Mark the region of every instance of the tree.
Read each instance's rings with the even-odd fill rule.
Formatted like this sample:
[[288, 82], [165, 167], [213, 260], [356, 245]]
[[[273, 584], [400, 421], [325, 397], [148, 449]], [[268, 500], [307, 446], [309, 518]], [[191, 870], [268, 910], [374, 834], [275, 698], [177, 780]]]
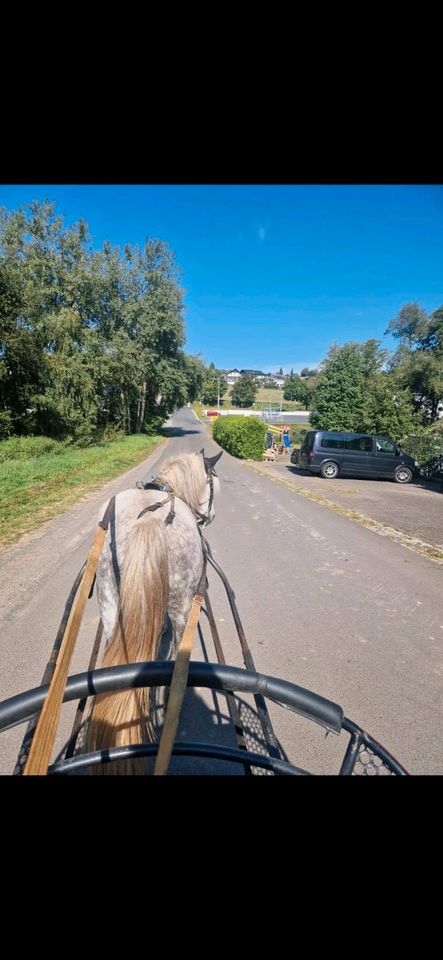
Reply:
[[256, 396], [257, 388], [255, 383], [252, 377], [246, 375], [242, 375], [232, 389], [231, 400], [233, 406], [245, 408], [252, 406]]
[[360, 426], [362, 431], [387, 435], [397, 442], [404, 436], [413, 433], [421, 432], [419, 420], [413, 406], [410, 391], [402, 388], [399, 379], [389, 372], [375, 374], [367, 383], [363, 404]]
[[285, 384], [283, 396], [285, 400], [294, 401], [299, 401], [308, 409], [312, 393], [310, 389], [306, 383], [302, 381], [299, 375], [295, 374], [291, 370], [291, 373]]
[[194, 356], [183, 354], [181, 362], [184, 370], [187, 383], [187, 398], [191, 403], [195, 400], [201, 398], [204, 387], [205, 377], [207, 373], [204, 363], [198, 356]]
[[421, 413], [424, 420], [430, 422], [435, 421], [438, 416], [438, 405], [443, 395], [443, 305], [428, 316], [425, 310], [420, 308], [418, 303], [411, 303], [403, 306], [395, 318], [390, 321], [386, 333], [390, 333], [401, 342], [392, 362], [392, 370], [397, 373], [403, 386], [411, 391], [416, 410]]
[[312, 389], [305, 383], [301, 380], [299, 394], [297, 398], [299, 402], [303, 404], [306, 411], [311, 404], [313, 393]]
[[167, 245], [158, 240], [147, 240], [142, 249], [126, 244], [122, 253], [106, 241], [101, 251], [91, 251], [85, 221], [66, 228], [62, 218], [55, 215], [55, 203], [32, 204], [14, 213], [0, 210], [0, 428], [4, 435], [14, 432], [35, 432], [87, 440], [109, 422], [129, 432], [140, 432], [152, 418], [164, 418], [173, 408], [201, 390], [203, 375], [195, 358], [186, 359], [184, 348], [183, 296], [178, 268]]
[[317, 428], [331, 430], [360, 431], [364, 398], [364, 373], [365, 365], [360, 345], [350, 342], [341, 347], [334, 345], [330, 348], [324, 365], [324, 369], [314, 393], [314, 410], [310, 419], [313, 426]]
[[222, 373], [216, 369], [214, 364], [212, 362], [205, 372], [202, 397], [202, 402], [209, 405], [215, 405], [224, 395], [228, 389], [228, 385]]
[[292, 401], [296, 401], [300, 399], [300, 395], [301, 391], [303, 385], [299, 375], [294, 374], [292, 370], [289, 377], [286, 381], [284, 388], [283, 396], [285, 400]]

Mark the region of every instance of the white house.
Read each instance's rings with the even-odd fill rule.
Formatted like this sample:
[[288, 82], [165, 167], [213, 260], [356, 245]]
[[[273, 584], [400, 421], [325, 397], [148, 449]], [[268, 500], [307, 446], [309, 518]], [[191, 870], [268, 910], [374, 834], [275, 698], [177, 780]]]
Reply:
[[232, 385], [236, 383], [240, 378], [241, 377], [241, 373], [236, 369], [234, 369], [227, 374], [225, 378], [227, 383]]

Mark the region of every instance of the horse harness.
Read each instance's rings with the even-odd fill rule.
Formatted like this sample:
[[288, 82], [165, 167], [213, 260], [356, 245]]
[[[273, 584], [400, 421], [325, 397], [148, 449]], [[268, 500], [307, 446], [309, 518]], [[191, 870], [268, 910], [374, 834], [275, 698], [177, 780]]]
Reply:
[[175, 512], [174, 508], [175, 502], [175, 494], [171, 485], [168, 483], [163, 484], [155, 480], [153, 480], [145, 484], [141, 481], [137, 481], [136, 485], [139, 489], [146, 490], [158, 490], [170, 494], [162, 501], [158, 501], [142, 510], [137, 517], [137, 521], [139, 519], [148, 512], [153, 512], [165, 505], [166, 503], [171, 502], [171, 506], [164, 522], [167, 526], [172, 523], [175, 517]]
[[[46, 698], [43, 705], [23, 775], [46, 774], [55, 737], [69, 666], [87, 598], [92, 596], [96, 575], [96, 570], [108, 529], [115, 535], [115, 495], [108, 504], [91, 547], [65, 631]], [[210, 485], [210, 497], [207, 516], [199, 513], [197, 523], [202, 545], [203, 563], [202, 575], [193, 599], [188, 619], [177, 654], [170, 689], [170, 695], [155, 765], [154, 775], [163, 775], [167, 772], [174, 742], [186, 687], [193, 642], [207, 585], [206, 573], [207, 561], [207, 552], [200, 526], [209, 516], [213, 501], [215, 469], [211, 463], [207, 472]], [[175, 516], [175, 494], [170, 484], [162, 484], [154, 480], [144, 484], [138, 481], [136, 486], [142, 489], [153, 489], [168, 493], [167, 498], [146, 508], [139, 514], [138, 519], [147, 512], [152, 512], [171, 501], [171, 506], [164, 523], [171, 524]], [[120, 574], [114, 567], [118, 584]]]
[[[171, 501], [171, 507], [164, 521], [167, 525], [173, 522], [175, 515], [174, 505], [176, 496], [172, 486], [167, 482], [161, 483], [157, 480], [153, 480], [143, 484], [143, 481], [137, 481], [136, 487], [143, 490], [157, 490], [170, 494], [162, 501], [158, 501], [142, 510], [136, 519], [140, 519], [146, 512], [153, 512]], [[210, 495], [206, 515], [196, 510], [194, 515], [198, 518], [196, 523], [199, 525], [207, 521], [210, 515], [214, 499], [214, 482], [213, 477], [217, 475], [214, 466], [210, 465], [206, 472], [210, 487]]]
[[[165, 505], [166, 503], [171, 502], [171, 506], [164, 522], [168, 525], [172, 523], [176, 515], [174, 510], [175, 500], [175, 494], [171, 485], [167, 482], [163, 484], [156, 480], [144, 484], [141, 480], [135, 484], [139, 489], [148, 490], [153, 489], [170, 494], [164, 500], [158, 501], [142, 510], [138, 516], [137, 520], [148, 512], [153, 512]], [[207, 564], [207, 553], [203, 536], [201, 530], [201, 526], [204, 521], [209, 516], [213, 500], [213, 475], [217, 474], [212, 466], [208, 475], [210, 486], [210, 496], [207, 515], [198, 513], [198, 517], [202, 519], [197, 520], [197, 528], [200, 535], [203, 558], [203, 567], [202, 574], [199, 585], [197, 589], [197, 594], [203, 593], [207, 586], [206, 572]]]
[[[214, 497], [214, 484], [213, 477], [217, 475], [214, 467], [211, 463], [206, 471], [210, 486], [210, 496], [207, 510], [207, 514], [197, 513], [197, 528], [200, 534], [203, 558], [203, 566], [200, 581], [193, 599], [187, 623], [176, 656], [167, 708], [155, 764], [154, 776], [163, 775], [167, 773], [174, 743], [186, 688], [189, 669], [189, 663], [201, 608], [208, 585], [206, 573], [207, 565], [207, 552], [201, 528], [210, 515]], [[146, 512], [153, 512], [169, 502], [171, 503], [170, 509], [165, 519], [165, 524], [171, 524], [175, 516], [175, 492], [169, 483], [162, 484], [156, 479], [145, 484], [138, 482], [137, 487], [144, 490], [155, 489], [169, 494], [164, 500], [155, 503], [141, 511], [136, 519], [140, 519]]]

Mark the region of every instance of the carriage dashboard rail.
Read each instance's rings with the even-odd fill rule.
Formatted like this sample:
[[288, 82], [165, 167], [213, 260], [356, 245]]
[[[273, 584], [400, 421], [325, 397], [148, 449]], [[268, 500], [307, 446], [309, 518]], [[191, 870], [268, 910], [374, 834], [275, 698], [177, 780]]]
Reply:
[[[356, 772], [373, 773], [383, 772], [399, 775], [407, 775], [405, 768], [378, 742], [345, 716], [341, 707], [313, 692], [284, 680], [226, 665], [191, 661], [189, 669], [188, 687], [205, 687], [228, 694], [239, 693], [260, 694], [339, 735], [343, 730], [351, 735], [339, 773], [348, 776]], [[157, 661], [89, 671], [69, 678], [64, 693], [64, 703], [102, 693], [170, 684], [174, 667], [171, 661]], [[252, 767], [258, 767], [278, 775], [305, 775], [310, 773], [284, 759], [212, 744], [190, 743], [176, 741], [172, 755], [217, 759]], [[159, 745], [151, 743], [79, 755], [52, 765], [47, 772], [51, 774], [75, 773], [94, 765], [120, 759], [155, 756]], [[0, 704], [0, 731], [29, 720], [41, 709], [48, 689], [47, 685], [23, 693]]]

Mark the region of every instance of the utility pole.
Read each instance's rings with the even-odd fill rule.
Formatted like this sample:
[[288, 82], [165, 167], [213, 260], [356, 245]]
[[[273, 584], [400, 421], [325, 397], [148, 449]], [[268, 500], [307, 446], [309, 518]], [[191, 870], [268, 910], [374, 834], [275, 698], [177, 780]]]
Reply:
[[218, 392], [217, 408], [219, 411], [220, 405], [220, 378], [217, 378]]

